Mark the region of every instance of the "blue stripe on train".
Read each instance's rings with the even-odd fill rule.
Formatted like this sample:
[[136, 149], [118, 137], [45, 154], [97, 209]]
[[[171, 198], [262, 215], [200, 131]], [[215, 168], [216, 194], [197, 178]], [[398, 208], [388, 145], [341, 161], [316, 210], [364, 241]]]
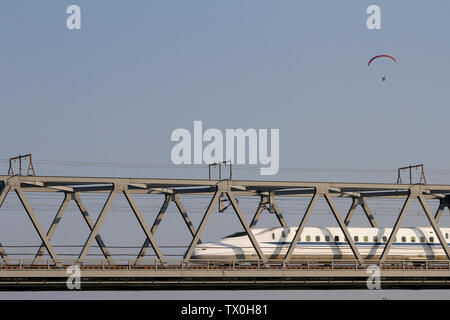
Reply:
[[[348, 242], [297, 242], [297, 244], [308, 245], [343, 245], [348, 246]], [[431, 246], [441, 246], [441, 244], [439, 243], [422, 243], [418, 242], [420, 243], [392, 243], [392, 245], [399, 246], [422, 246], [426, 245]], [[379, 242], [356, 242], [354, 243], [358, 246], [383, 246], [387, 243]], [[266, 244], [285, 245], [289, 245], [292, 243], [290, 242], [264, 242]]]

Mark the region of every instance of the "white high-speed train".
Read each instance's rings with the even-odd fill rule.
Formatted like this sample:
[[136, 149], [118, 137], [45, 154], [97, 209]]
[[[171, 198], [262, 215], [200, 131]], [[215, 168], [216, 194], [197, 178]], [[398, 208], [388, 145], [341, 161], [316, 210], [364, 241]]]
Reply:
[[[354, 259], [354, 255], [343, 233], [339, 227], [305, 227], [293, 253], [291, 259], [295, 260], [310, 259]], [[412, 260], [431, 259], [447, 259], [437, 236], [431, 227], [409, 227], [399, 229], [388, 254], [390, 259], [408, 259]], [[218, 241], [199, 244], [193, 252], [192, 259], [254, 259], [258, 257], [248, 237], [245, 232], [239, 232], [228, 236]], [[296, 233], [297, 227], [277, 227], [273, 228], [252, 228], [253, 233], [265, 256], [271, 259], [283, 259]], [[393, 228], [375, 228], [349, 227], [348, 230], [363, 259], [378, 259], [381, 255]], [[440, 228], [441, 232], [447, 243], [449, 243], [450, 228]]]

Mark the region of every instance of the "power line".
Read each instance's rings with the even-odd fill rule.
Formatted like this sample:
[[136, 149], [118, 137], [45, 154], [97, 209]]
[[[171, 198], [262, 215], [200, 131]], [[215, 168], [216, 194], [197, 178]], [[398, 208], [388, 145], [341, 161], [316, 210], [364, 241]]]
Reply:
[[[108, 162], [94, 162], [72, 161], [50, 160], [32, 160], [36, 163], [43, 165], [73, 166], [84, 167], [115, 167], [161, 169], [187, 168], [194, 169], [207, 169], [209, 165], [205, 164], [197, 165], [199, 164], [183, 165], [166, 164], [146, 163], [130, 163]], [[279, 171], [288, 171], [326, 173], [370, 173], [396, 173], [398, 169], [384, 168], [360, 168], [356, 169], [342, 168], [320, 168], [298, 167], [287, 167], [283, 168], [280, 168]], [[240, 170], [260, 170], [260, 167], [255, 165], [233, 164], [233, 168]], [[427, 169], [427, 173], [438, 174], [450, 174], [450, 170], [444, 169]], [[0, 162], [4, 163], [8, 163], [9, 159], [0, 159]]]

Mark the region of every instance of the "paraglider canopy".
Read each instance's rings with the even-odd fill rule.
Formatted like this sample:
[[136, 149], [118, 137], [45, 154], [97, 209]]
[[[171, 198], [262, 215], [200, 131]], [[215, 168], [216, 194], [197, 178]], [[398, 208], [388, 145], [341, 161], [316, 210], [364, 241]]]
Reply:
[[384, 54], [382, 55], [378, 55], [370, 59], [368, 63], [368, 66], [370, 66], [371, 62], [376, 59], [379, 58], [384, 57], [389, 58], [396, 62], [398, 61], [393, 57], [389, 55], [384, 55]]

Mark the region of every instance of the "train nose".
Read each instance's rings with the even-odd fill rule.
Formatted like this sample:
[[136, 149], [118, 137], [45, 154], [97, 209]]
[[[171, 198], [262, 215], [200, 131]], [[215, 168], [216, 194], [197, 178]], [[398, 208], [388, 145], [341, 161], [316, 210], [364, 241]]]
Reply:
[[199, 247], [195, 248], [191, 256], [191, 259], [202, 259], [205, 254], [206, 254], [207, 250], [208, 249], [202, 246], [197, 246]]

